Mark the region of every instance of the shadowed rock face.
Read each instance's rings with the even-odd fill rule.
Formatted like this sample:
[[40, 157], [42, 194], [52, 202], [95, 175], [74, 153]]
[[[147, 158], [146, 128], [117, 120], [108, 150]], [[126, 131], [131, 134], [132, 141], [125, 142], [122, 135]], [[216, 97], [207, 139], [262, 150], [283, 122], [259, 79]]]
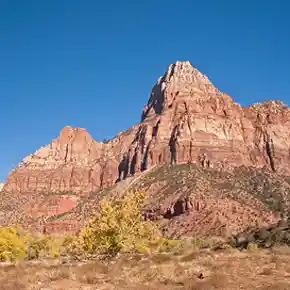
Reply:
[[290, 138], [290, 109], [278, 101], [269, 101], [243, 108], [228, 96], [214, 87], [207, 77], [194, 68], [188, 61], [171, 64], [164, 76], [159, 78], [152, 90], [149, 100], [142, 113], [141, 122], [135, 125], [128, 130], [119, 134], [107, 143], [95, 142], [84, 129], [67, 127], [62, 129], [57, 139], [53, 140], [51, 144], [41, 148], [33, 154], [26, 157], [8, 176], [4, 188], [6, 192], [22, 193], [27, 192], [51, 192], [66, 191], [87, 193], [111, 186], [116, 182], [136, 173], [156, 166], [171, 163], [197, 163], [204, 167], [229, 168], [242, 165], [260, 167], [265, 166], [273, 171], [285, 174], [290, 174], [289, 142]]
[[249, 244], [253, 243], [261, 247], [268, 248], [281, 245], [290, 245], [290, 220], [285, 219], [281, 219], [276, 223], [268, 227], [265, 227], [253, 229], [240, 233], [234, 237], [232, 242], [234, 247], [238, 247], [247, 248]]

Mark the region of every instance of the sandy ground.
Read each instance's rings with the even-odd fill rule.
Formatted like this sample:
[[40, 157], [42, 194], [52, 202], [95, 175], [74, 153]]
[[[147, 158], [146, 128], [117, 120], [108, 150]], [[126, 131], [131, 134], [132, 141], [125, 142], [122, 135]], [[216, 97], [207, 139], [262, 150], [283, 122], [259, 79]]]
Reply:
[[[242, 252], [234, 249], [215, 251], [208, 250], [183, 253], [178, 253], [147, 255], [122, 255], [117, 259], [107, 262], [94, 261], [88, 262], [65, 263], [58, 261], [45, 261], [23, 262], [16, 265], [0, 265], [0, 289], [6, 290], [27, 289], [44, 290], [55, 289], [101, 289], [136, 289], [140, 290], [151, 289], [173, 289], [202, 290], [223, 289], [228, 290], [243, 289], [247, 290], [256, 289], [290, 290], [290, 248], [281, 248], [274, 251], [264, 250], [258, 250], [252, 251], [246, 250]], [[201, 272], [204, 278], [199, 278]]]

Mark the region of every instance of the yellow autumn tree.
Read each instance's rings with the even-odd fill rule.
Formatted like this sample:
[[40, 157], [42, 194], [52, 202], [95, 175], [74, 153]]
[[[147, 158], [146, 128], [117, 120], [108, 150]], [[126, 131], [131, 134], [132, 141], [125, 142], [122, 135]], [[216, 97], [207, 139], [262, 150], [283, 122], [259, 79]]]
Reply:
[[117, 201], [103, 200], [100, 205], [98, 213], [94, 214], [78, 235], [74, 238], [71, 237], [66, 239], [66, 245], [70, 247], [70, 252], [78, 256], [92, 256], [100, 254], [107, 254], [114, 255], [121, 251], [130, 252], [144, 246], [160, 236], [160, 234], [155, 224], [150, 221], [145, 221], [142, 216], [141, 212], [141, 208], [146, 199], [146, 194], [140, 191], [127, 193], [122, 199]]
[[47, 235], [32, 235], [15, 226], [8, 226], [6, 227], [0, 227], [0, 261], [12, 261], [26, 259], [32, 259], [48, 257], [53, 258], [60, 256], [60, 250], [61, 242], [56, 239], [55, 237]]
[[26, 246], [27, 238], [19, 228], [11, 226], [12, 227], [1, 227], [0, 230], [0, 260], [2, 261], [6, 261], [8, 260], [13, 261], [21, 259], [24, 259], [26, 255]]

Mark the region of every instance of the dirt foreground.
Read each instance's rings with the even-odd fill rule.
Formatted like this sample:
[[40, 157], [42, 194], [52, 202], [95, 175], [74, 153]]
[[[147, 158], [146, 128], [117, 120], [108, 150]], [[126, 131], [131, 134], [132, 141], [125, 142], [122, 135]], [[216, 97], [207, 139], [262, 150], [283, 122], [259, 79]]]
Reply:
[[60, 289], [96, 289], [136, 289], [140, 290], [151, 289], [171, 289], [204, 290], [223, 289], [228, 290], [243, 289], [247, 290], [254, 289], [268, 289], [283, 290], [290, 289], [290, 248], [280, 248], [275, 250], [251, 250], [240, 251], [232, 249], [213, 251], [208, 250], [185, 253], [145, 255], [122, 255], [117, 259], [107, 262], [82, 262], [46, 261], [23, 262], [16, 265], [1, 265], [0, 270], [0, 290], [32, 289], [39, 290]]

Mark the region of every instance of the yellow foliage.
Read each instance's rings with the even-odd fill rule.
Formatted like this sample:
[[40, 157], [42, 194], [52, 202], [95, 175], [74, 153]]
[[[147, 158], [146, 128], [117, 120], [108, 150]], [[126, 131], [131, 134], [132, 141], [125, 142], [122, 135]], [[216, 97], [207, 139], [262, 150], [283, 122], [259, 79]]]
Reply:
[[24, 258], [31, 259], [43, 257], [55, 257], [59, 256], [60, 252], [60, 243], [58, 243], [54, 237], [45, 235], [33, 236], [28, 234], [21, 230], [17, 227], [0, 227], [0, 260], [5, 261], [12, 261], [24, 259]]
[[44, 257], [57, 258], [60, 254], [60, 244], [54, 237], [46, 235], [41, 235], [37, 237], [30, 237], [28, 243], [28, 255], [30, 259]]
[[173, 240], [165, 238], [158, 238], [158, 239], [151, 241], [150, 241], [148, 245], [151, 250], [151, 251], [163, 252], [169, 252], [173, 250], [173, 249], [177, 249], [181, 247], [182, 245], [181, 241], [179, 240]]
[[12, 261], [25, 258], [26, 254], [26, 245], [27, 237], [21, 233], [20, 229], [16, 227], [1, 227], [0, 230], [0, 260], [2, 261], [6, 261], [8, 260]]
[[127, 251], [125, 252], [135, 251], [139, 248], [145, 247], [149, 242], [155, 239], [160, 235], [155, 224], [150, 221], [144, 221], [141, 212], [141, 207], [145, 201], [146, 195], [144, 192], [137, 191], [137, 192], [126, 194], [121, 200], [113, 202], [114, 201], [105, 200], [101, 202], [99, 212], [92, 217], [76, 238], [70, 238], [70, 242], [66, 241], [66, 245], [69, 245], [70, 252], [77, 255], [93, 256], [99, 254], [109, 254], [113, 255], [121, 251]]
[[160, 233], [154, 223], [150, 221], [145, 221], [142, 216], [141, 210], [146, 198], [146, 193], [139, 191], [126, 194], [123, 198], [117, 201], [102, 200], [99, 211], [95, 214], [92, 217], [77, 236], [68, 236], [60, 241], [53, 236], [45, 235], [30, 235], [23, 232], [16, 227], [4, 227], [0, 228], [0, 260], [6, 260], [33, 259], [49, 257], [52, 258], [58, 257], [62, 252], [80, 257], [84, 256], [89, 257], [105, 254], [114, 255], [120, 252], [137, 252], [141, 253], [162, 252], [167, 252], [180, 247], [180, 241], [166, 239], [161, 237]]

